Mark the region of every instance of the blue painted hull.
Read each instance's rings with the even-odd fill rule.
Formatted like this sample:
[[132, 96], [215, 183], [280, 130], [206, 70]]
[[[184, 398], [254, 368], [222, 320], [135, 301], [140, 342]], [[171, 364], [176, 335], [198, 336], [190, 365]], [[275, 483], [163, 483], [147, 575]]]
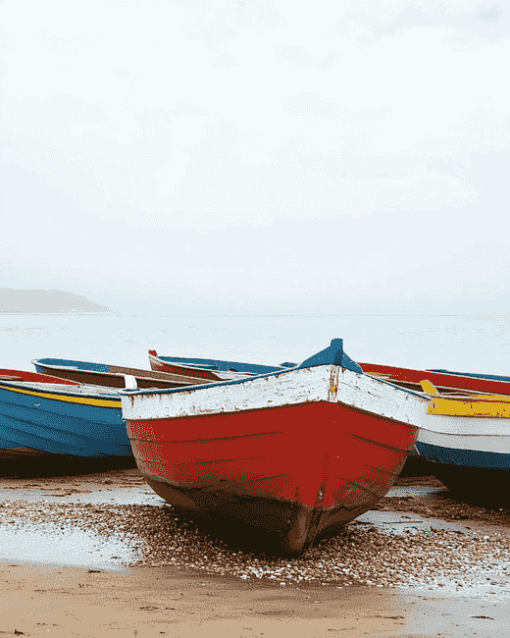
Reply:
[[[452, 441], [450, 445], [442, 443], [438, 445], [432, 443], [420, 441], [421, 431], [416, 445], [421, 458], [426, 462], [429, 469], [428, 473], [433, 474], [449, 489], [453, 496], [469, 502], [498, 507], [502, 505], [506, 507], [510, 506], [510, 436], [494, 436], [491, 449], [477, 449], [475, 437], [451, 436]], [[465, 444], [459, 445], [457, 441], [465, 439]]]
[[424, 458], [429, 461], [454, 468], [459, 467], [466, 468], [476, 468], [490, 470], [503, 470], [509, 472], [510, 479], [510, 454], [472, 449], [457, 449], [427, 444], [423, 443], [418, 440], [417, 447], [419, 454]]
[[[76, 456], [82, 458], [100, 458], [104, 457], [131, 458], [132, 454], [125, 423], [121, 416], [120, 400], [92, 394], [79, 393], [63, 390], [32, 388], [22, 383], [0, 384], [0, 445], [2, 449], [27, 448], [48, 453]], [[93, 405], [101, 403], [106, 405]]]
[[[18, 445], [12, 440], [5, 438], [4, 437], [0, 435], [0, 450], [11, 449], [18, 447]], [[2, 421], [0, 417], [0, 432], [4, 433], [3, 432], [2, 424], [1, 426]]]

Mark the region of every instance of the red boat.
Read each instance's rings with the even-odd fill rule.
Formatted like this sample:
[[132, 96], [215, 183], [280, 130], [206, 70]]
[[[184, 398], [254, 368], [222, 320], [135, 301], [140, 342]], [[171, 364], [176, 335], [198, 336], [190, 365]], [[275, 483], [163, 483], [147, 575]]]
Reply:
[[0, 369], [0, 381], [18, 381], [44, 383], [51, 383], [69, 385], [79, 385], [79, 383], [70, 380], [66, 380], [46, 374], [10, 369]]
[[[358, 363], [364, 372], [378, 378], [421, 392], [421, 381], [428, 380], [433, 383], [439, 392], [450, 394], [460, 392], [464, 395], [466, 391], [476, 393], [490, 393], [510, 395], [510, 377], [475, 373], [457, 372], [442, 369], [432, 370], [420, 370], [370, 363]], [[149, 358], [151, 369], [169, 372], [216, 381], [237, 379], [260, 374], [285, 370], [293, 367], [297, 367], [297, 363], [283, 363], [277, 366], [272, 366], [225, 360], [168, 356], [162, 356], [157, 354], [156, 350], [149, 350]]]
[[298, 364], [282, 364], [278, 366], [272, 366], [225, 360], [168, 356], [159, 356], [156, 350], [149, 350], [148, 352], [151, 370], [182, 375], [199, 378], [211, 381], [221, 381], [238, 379], [277, 371], [282, 371]]
[[363, 374], [361, 368], [343, 353], [342, 340], [336, 338], [328, 348], [294, 368], [238, 380], [173, 390], [122, 390], [122, 411], [137, 464], [149, 485], [173, 506], [213, 518], [239, 520], [253, 530], [266, 530], [276, 541], [279, 549], [289, 553], [298, 553], [319, 539], [336, 533], [341, 526], [371, 508], [391, 488], [415, 442], [428, 402], [422, 395]]
[[456, 372], [444, 370], [419, 370], [369, 363], [359, 363], [363, 371], [371, 376], [421, 392], [420, 382], [426, 380], [432, 383], [440, 393], [453, 394], [459, 392], [463, 394], [469, 393], [485, 393], [510, 395], [510, 378], [492, 375]]

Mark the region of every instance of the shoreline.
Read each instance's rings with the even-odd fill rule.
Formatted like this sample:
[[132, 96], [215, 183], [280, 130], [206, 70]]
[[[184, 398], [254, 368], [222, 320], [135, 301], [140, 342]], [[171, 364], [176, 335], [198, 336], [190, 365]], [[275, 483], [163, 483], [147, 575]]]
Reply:
[[[497, 555], [497, 548], [509, 546], [507, 513], [458, 503], [448, 497], [448, 492], [433, 477], [404, 478], [376, 508], [347, 527], [345, 538], [332, 539], [302, 559], [267, 561], [211, 537], [192, 521], [174, 516], [167, 505], [148, 488], [136, 468], [76, 476], [3, 479], [0, 491], [0, 568], [2, 587], [0, 602], [0, 631], [8, 635], [97, 637], [103, 635], [187, 638], [198, 636], [336, 636], [438, 636], [505, 636], [510, 622], [510, 570], [504, 555]], [[364, 576], [386, 551], [386, 571], [367, 580]], [[443, 584], [436, 576], [440, 567], [448, 577]], [[129, 557], [121, 554], [138, 546], [138, 555]], [[315, 576], [310, 580], [301, 580], [309, 569]], [[429, 558], [441, 564], [427, 568]]]
[[2, 634], [44, 636], [75, 636], [97, 638], [102, 636], [194, 638], [206, 636], [245, 636], [323, 638], [338, 635], [348, 638], [358, 638], [364, 635], [378, 637], [473, 636], [504, 637], [508, 628], [509, 612], [503, 606], [484, 599], [439, 598], [424, 591], [392, 592], [372, 587], [354, 587], [342, 590], [315, 587], [286, 590], [262, 584], [247, 585], [231, 579], [203, 578], [184, 573], [176, 573], [173, 568], [135, 568], [122, 573], [66, 567], [0, 564], [0, 577], [3, 583], [0, 611]]

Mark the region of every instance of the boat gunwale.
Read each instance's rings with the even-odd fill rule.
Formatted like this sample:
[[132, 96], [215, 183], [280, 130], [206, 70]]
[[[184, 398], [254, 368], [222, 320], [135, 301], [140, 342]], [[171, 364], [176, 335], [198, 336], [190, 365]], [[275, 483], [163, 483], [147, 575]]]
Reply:
[[[456, 373], [449, 371], [437, 369], [419, 369], [382, 364], [363, 362], [358, 362], [362, 368], [364, 373], [377, 378], [381, 375], [385, 375], [385, 379], [397, 384], [404, 383], [419, 385], [420, 381], [409, 380], [406, 376], [400, 377], [408, 373], [412, 376], [418, 374], [423, 375], [423, 380], [429, 380], [433, 381], [437, 388], [442, 390], [463, 391], [467, 393], [482, 393], [487, 394], [491, 393], [498, 394], [498, 392], [489, 392], [485, 390], [477, 390], [469, 388], [464, 388], [458, 385], [459, 379], [471, 382], [479, 381], [499, 385], [502, 390], [507, 389], [502, 395], [510, 396], [510, 377], [499, 377], [477, 373]], [[451, 385], [445, 385], [439, 381], [442, 376], [445, 381], [451, 382]]]
[[243, 366], [248, 367], [272, 369], [270, 372], [281, 372], [291, 369], [284, 366], [252, 363], [248, 362], [213, 359], [189, 357], [179, 357], [168, 355], [164, 355], [154, 354], [149, 350], [149, 359], [155, 359], [160, 361], [165, 364], [173, 364], [194, 370], [200, 370], [222, 374], [228, 374], [245, 375], [249, 377], [258, 376], [261, 374], [268, 374], [269, 372], [256, 372], [226, 369], [222, 369], [218, 364]]
[[[286, 375], [305, 370], [310, 370], [314, 368], [323, 367], [335, 368], [339, 370], [349, 370], [343, 366], [332, 364], [324, 364], [312, 366], [290, 368], [273, 372], [250, 376], [244, 378], [228, 380], [196, 385], [191, 385], [183, 388], [147, 389], [119, 389], [119, 394], [123, 396], [131, 397], [144, 395], [167, 394], [182, 392], [194, 392], [198, 390], [204, 390], [219, 387], [229, 386], [253, 382], [263, 378], [275, 377], [281, 375]], [[382, 379], [378, 379], [364, 372], [360, 373], [350, 370], [348, 371], [359, 376], [364, 376], [377, 383], [392, 387], [402, 392], [428, 400], [424, 393], [401, 387], [397, 384]]]
[[[36, 367], [45, 368], [66, 372], [72, 372], [102, 376], [112, 376], [117, 378], [121, 378], [127, 375], [134, 376], [144, 381], [157, 381], [181, 384], [185, 386], [191, 385], [187, 382], [187, 378], [195, 380], [195, 377], [189, 377], [175, 373], [155, 370], [147, 370], [111, 364], [100, 364], [98, 363], [74, 360], [73, 363], [89, 364], [108, 367], [108, 370], [95, 370], [73, 365], [43, 363], [45, 360], [62, 361], [73, 361], [71, 360], [47, 358], [48, 359], [34, 359], [30, 362]], [[206, 384], [206, 381], [198, 379], [197, 385]], [[125, 370], [123, 373], [119, 369]], [[55, 377], [59, 379], [65, 377]]]
[[[121, 399], [119, 389], [115, 392], [105, 392], [103, 386], [92, 386], [90, 390], [83, 384], [68, 386], [61, 384], [67, 389], [53, 389], [57, 384], [37, 382], [0, 381], [0, 390], [4, 390], [18, 392], [34, 396], [41, 396], [50, 400], [58, 400], [46, 395], [56, 395], [66, 397], [112, 401], [119, 402]], [[37, 387], [43, 385], [52, 387]], [[84, 389], [78, 392], [77, 388]], [[68, 387], [73, 389], [67, 390]]]
[[[370, 410], [351, 405], [345, 402], [338, 400], [332, 402], [322, 398], [318, 398], [313, 400], [296, 403], [271, 406], [255, 407], [243, 409], [238, 409], [226, 410], [219, 412], [212, 412], [205, 414], [195, 414], [172, 416], [136, 417], [132, 417], [122, 416], [127, 423], [142, 423], [154, 421], [164, 421], [203, 419], [209, 417], [220, 417], [245, 413], [251, 413], [279, 409], [289, 407], [301, 407], [305, 405], [328, 403], [335, 405], [339, 405], [350, 410], [375, 418], [385, 421], [407, 426], [415, 429], [420, 430], [422, 426], [406, 422], [393, 417], [385, 415], [381, 415]], [[149, 441], [153, 439], [139, 439], [133, 437], [134, 440], [145, 440]], [[262, 434], [274, 434], [274, 432]]]

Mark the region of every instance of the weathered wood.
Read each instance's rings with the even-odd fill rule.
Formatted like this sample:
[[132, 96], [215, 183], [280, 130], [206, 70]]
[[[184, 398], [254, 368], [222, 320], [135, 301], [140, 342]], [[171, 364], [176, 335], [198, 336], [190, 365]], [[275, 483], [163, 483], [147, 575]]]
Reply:
[[175, 506], [208, 516], [226, 516], [275, 535], [282, 551], [299, 552], [321, 537], [334, 533], [345, 523], [371, 508], [389, 490], [413, 447], [428, 406], [427, 397], [337, 365], [324, 364], [278, 372], [260, 376], [184, 389], [147, 391], [121, 391], [123, 415], [139, 469], [156, 492]]
[[120, 388], [124, 388], [126, 375], [135, 377], [138, 388], [168, 388], [183, 387], [208, 383], [206, 380], [169, 373], [105, 364], [97, 364], [89, 362], [71, 361], [56, 359], [41, 359], [32, 361], [37, 370], [64, 379], [72, 380], [76, 382]]
[[427, 404], [427, 399], [391, 384], [378, 381], [366, 375], [358, 374], [336, 366], [316, 366], [238, 381], [213, 384], [199, 388], [175, 391], [157, 391], [149, 393], [129, 393], [122, 396], [124, 418], [130, 419], [154, 419], [164, 417], [181, 417], [233, 412], [324, 401], [338, 401], [350, 406], [402, 422], [419, 425], [422, 415], [421, 404]]

